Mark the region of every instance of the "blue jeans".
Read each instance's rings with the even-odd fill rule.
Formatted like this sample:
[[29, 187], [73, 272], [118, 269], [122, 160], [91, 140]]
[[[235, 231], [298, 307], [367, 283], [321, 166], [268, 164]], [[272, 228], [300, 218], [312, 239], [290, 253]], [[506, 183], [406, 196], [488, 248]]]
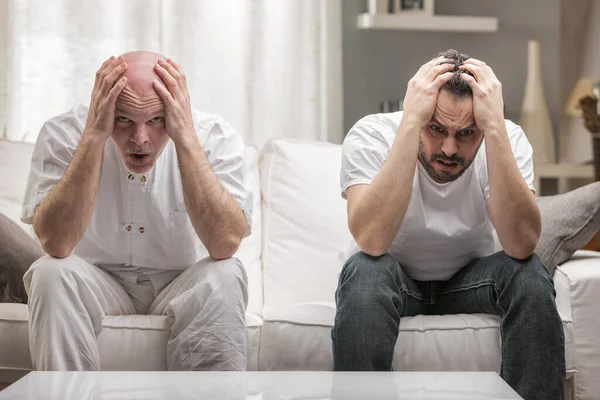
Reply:
[[334, 371], [390, 371], [401, 317], [423, 314], [439, 315], [465, 313], [483, 313], [499, 315], [501, 319], [502, 359], [501, 376], [523, 399], [564, 399], [565, 380], [564, 331], [555, 303], [555, 292], [552, 277], [538, 256], [533, 255], [525, 260], [514, 259], [501, 252], [471, 262], [447, 281], [416, 281], [408, 277], [394, 258], [388, 254], [376, 258], [360, 252], [350, 258], [343, 267], [336, 293], [337, 310], [331, 335], [333, 344]]

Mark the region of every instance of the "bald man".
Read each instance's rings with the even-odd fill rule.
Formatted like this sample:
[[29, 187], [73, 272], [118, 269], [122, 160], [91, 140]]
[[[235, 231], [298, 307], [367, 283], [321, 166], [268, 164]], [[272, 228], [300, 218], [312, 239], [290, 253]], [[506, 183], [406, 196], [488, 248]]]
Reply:
[[[29, 295], [30, 346], [33, 365], [36, 370], [99, 370], [101, 365], [97, 341], [104, 315], [154, 314], [168, 316], [171, 328], [166, 351], [168, 370], [245, 370], [245, 312], [247, 304], [247, 277], [240, 261], [232, 257], [250, 228], [252, 199], [245, 183], [242, 138], [218, 115], [191, 110], [185, 75], [176, 63], [157, 54], [146, 52], [133, 52], [106, 60], [97, 73], [89, 107], [79, 106], [50, 120], [42, 127], [35, 147], [21, 218], [32, 225], [47, 255], [35, 262], [23, 278]], [[125, 356], [144, 358], [142, 354]]]

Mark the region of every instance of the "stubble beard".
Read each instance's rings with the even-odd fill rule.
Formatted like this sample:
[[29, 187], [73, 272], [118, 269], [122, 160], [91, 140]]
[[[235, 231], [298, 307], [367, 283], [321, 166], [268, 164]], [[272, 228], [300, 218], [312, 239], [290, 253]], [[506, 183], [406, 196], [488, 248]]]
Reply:
[[[477, 150], [470, 159], [466, 163], [464, 158], [454, 155], [449, 157], [444, 154], [434, 154], [428, 159], [423, 148], [423, 144], [421, 140], [419, 144], [418, 160], [432, 179], [439, 183], [446, 183], [454, 181], [464, 174], [465, 171], [470, 167], [478, 153], [481, 143], [478, 147]], [[449, 162], [457, 162], [460, 168], [458, 172], [453, 173], [449, 171], [436, 170], [432, 164], [438, 160], [441, 160]]]

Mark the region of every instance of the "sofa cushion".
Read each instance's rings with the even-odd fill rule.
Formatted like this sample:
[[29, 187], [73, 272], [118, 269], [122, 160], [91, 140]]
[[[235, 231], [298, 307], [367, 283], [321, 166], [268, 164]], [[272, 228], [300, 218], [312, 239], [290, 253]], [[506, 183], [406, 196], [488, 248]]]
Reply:
[[16, 142], [5, 139], [0, 139], [0, 175], [2, 182], [2, 187], [0, 190], [0, 212], [7, 216], [30, 234], [32, 234], [32, 230], [28, 226], [20, 221], [21, 207], [30, 168], [31, 159], [34, 147], [32, 143]]
[[583, 246], [592, 239], [593, 235], [600, 229], [600, 182], [596, 182], [566, 193], [552, 196], [542, 196], [537, 199], [540, 209], [542, 220], [542, 233], [535, 251], [553, 274], [557, 266], [568, 260], [575, 251]]
[[269, 307], [280, 307], [305, 302], [332, 301], [337, 284], [337, 277], [342, 265], [337, 256], [349, 242], [350, 236], [347, 225], [346, 206], [339, 189], [339, 173], [341, 162], [341, 145], [293, 140], [275, 140], [268, 143], [263, 150], [261, 166], [261, 184], [263, 200], [263, 269], [265, 314]]
[[[477, 370], [489, 370], [499, 372], [501, 360], [499, 324], [501, 319], [497, 316], [482, 314], [458, 314], [456, 315], [406, 317], [401, 319], [400, 330], [394, 354], [393, 368], [397, 371], [438, 370], [446, 371]], [[263, 324], [260, 349], [259, 370], [331, 370], [333, 366], [331, 334], [335, 313], [334, 303], [320, 302], [322, 303], [307, 303], [276, 309], [269, 308]], [[570, 319], [562, 317], [566, 341], [567, 372], [569, 376], [576, 371], [573, 340], [573, 325]]]
[[256, 148], [248, 146], [245, 150], [245, 159], [247, 183], [252, 193], [253, 210], [252, 219], [252, 233], [247, 237], [243, 239], [239, 249], [234, 256], [240, 259], [245, 267], [248, 278], [248, 283], [249, 299], [247, 311], [257, 315], [262, 315], [263, 302], [262, 293], [262, 262], [261, 258], [262, 244], [262, 217], [260, 188], [259, 165], [259, 154]]
[[7, 302], [27, 303], [28, 297], [23, 284], [23, 275], [35, 260], [41, 257], [44, 253], [39, 244], [30, 236], [19, 227], [16, 223], [6, 216], [0, 213], [0, 303]]
[[[168, 317], [163, 316], [130, 315], [128, 316], [105, 316], [103, 320], [103, 329], [98, 338], [100, 354], [101, 370], [167, 370], [166, 349], [170, 330]], [[6, 303], [0, 305], [0, 383], [12, 383], [27, 371], [32, 370], [28, 339], [28, 310], [26, 305]], [[247, 360], [247, 370], [257, 370], [258, 366], [259, 345], [262, 321], [260, 317], [252, 314], [246, 314]]]
[[559, 292], [570, 294], [564, 300], [564, 308], [570, 308], [572, 313], [574, 350], [578, 370], [575, 381], [575, 399], [599, 399], [600, 393], [600, 252], [581, 250], [574, 253], [573, 257], [558, 267], [554, 277], [558, 300]]

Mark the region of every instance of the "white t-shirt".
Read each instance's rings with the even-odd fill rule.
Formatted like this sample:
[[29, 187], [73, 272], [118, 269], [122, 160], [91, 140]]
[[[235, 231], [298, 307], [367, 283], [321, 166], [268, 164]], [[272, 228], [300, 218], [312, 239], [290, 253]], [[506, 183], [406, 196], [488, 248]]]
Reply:
[[[105, 142], [96, 207], [84, 234], [73, 252], [88, 262], [97, 265], [119, 265], [132, 269], [183, 270], [209, 255], [196, 233], [185, 207], [180, 172], [174, 143], [170, 139], [152, 169], [144, 174], [136, 174], [126, 169], [111, 138]], [[31, 224], [34, 210], [63, 176], [77, 148], [87, 119], [88, 106], [77, 106], [70, 111], [51, 119], [42, 127], [33, 152], [31, 167], [22, 209], [21, 221]], [[241, 136], [218, 115], [192, 111], [196, 133], [215, 174], [243, 211], [249, 228], [251, 227], [252, 195], [245, 182], [244, 145]]]
[[[443, 184], [437, 183], [429, 176], [418, 160], [414, 176], [411, 196], [406, 214], [399, 231], [388, 251], [395, 258], [410, 277], [419, 280], [447, 280], [472, 260], [490, 255], [495, 250], [493, 227], [486, 210], [486, 203], [489, 198], [489, 189], [485, 145], [485, 139], [472, 164], [457, 180]], [[342, 196], [346, 198], [347, 188], [359, 184], [370, 184], [384, 164], [392, 146], [403, 112], [375, 114], [364, 117], [353, 126], [343, 142], [341, 177]], [[531, 190], [535, 191], [533, 184], [534, 177], [533, 170], [532, 148], [522, 129], [511, 121], [505, 120], [506, 127], [513, 152], [518, 166], [525, 181]], [[360, 250], [353, 240], [341, 257], [345, 260]]]

